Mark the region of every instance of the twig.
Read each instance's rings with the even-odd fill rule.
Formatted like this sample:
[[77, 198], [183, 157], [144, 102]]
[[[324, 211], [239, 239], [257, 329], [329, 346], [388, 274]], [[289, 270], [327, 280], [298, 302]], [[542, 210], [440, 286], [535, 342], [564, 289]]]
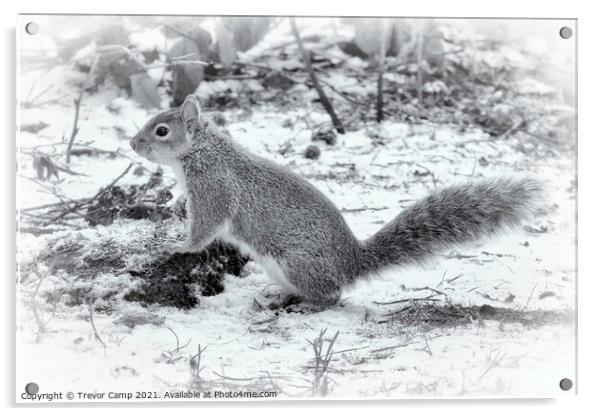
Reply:
[[57, 229], [53, 229], [34, 227], [21, 227], [19, 231], [22, 233], [25, 233], [30, 234], [36, 236], [47, 234], [51, 234], [57, 232]]
[[476, 381], [476, 383], [480, 382], [493, 368], [501, 366], [500, 365], [500, 361], [505, 358], [505, 354], [504, 354], [500, 351], [499, 350], [496, 356], [496, 357], [492, 359], [490, 358], [491, 362], [485, 370]]
[[350, 93], [347, 92], [343, 92], [339, 91], [336, 87], [327, 81], [320, 77], [321, 78], [318, 78], [320, 83], [323, 84], [328, 87], [334, 92], [338, 95], [352, 104], [359, 106], [368, 107], [370, 107], [370, 101], [367, 102], [356, 99], [349, 97]]
[[69, 164], [70, 162], [71, 150], [75, 139], [77, 135], [79, 130], [78, 123], [79, 116], [81, 103], [83, 97], [84, 91], [84, 87], [82, 87], [80, 92], [74, 101], [75, 107], [75, 111], [73, 125], [72, 130], [68, 144], [66, 152], [66, 163]]
[[253, 381], [260, 379], [284, 378], [287, 378], [283, 376], [274, 376], [270, 375], [264, 376], [259, 376], [251, 378], [239, 378], [231, 377], [212, 371], [213, 374], [225, 380], [238, 381], [244, 382]]
[[423, 93], [422, 95], [423, 80], [422, 65], [424, 48], [423, 45], [424, 38], [422, 23], [418, 29], [417, 40], [417, 90], [418, 102], [421, 107], [423, 103]]
[[160, 68], [165, 68], [177, 66], [197, 66], [206, 67], [210, 65], [208, 62], [192, 59], [186, 59], [186, 55], [182, 57], [172, 58], [168, 62], [155, 65], [146, 66], [144, 67], [146, 70]]
[[46, 101], [35, 102], [25, 101], [21, 102], [21, 106], [24, 108], [29, 109], [27, 108], [41, 107], [44, 105], [53, 103], [57, 103], [61, 100], [71, 95], [72, 94], [63, 94], [59, 96], [54, 98], [45, 100]]
[[[329, 340], [324, 337], [328, 329], [322, 329], [318, 337], [311, 341], [307, 339], [307, 342], [313, 347], [314, 355], [314, 365], [308, 368], [313, 368], [314, 373], [314, 377], [311, 383], [312, 384], [311, 388], [314, 395], [319, 394], [324, 397], [328, 392], [329, 388], [329, 382], [333, 381], [328, 374], [330, 365], [334, 352], [333, 350], [334, 344], [339, 334], [339, 331]], [[322, 354], [325, 342], [327, 342], [328, 346], [325, 354]]]
[[[329, 355], [339, 354], [349, 352], [363, 349], [368, 348], [368, 345], [360, 347], [359, 347], [336, 351], [333, 352]], [[320, 358], [325, 358], [326, 356], [324, 355], [320, 357], [315, 357], [309, 360], [311, 361], [308, 362], [313, 362]]]
[[170, 67], [175, 66], [187, 66], [185, 65], [194, 66], [202, 66], [204, 67], [209, 65], [208, 63], [203, 61], [197, 60], [180, 60], [178, 61], [172, 61], [166, 64], [166, 66]]
[[200, 373], [206, 366], [200, 367], [202, 353], [208, 348], [208, 345], [201, 349], [200, 344], [197, 344], [197, 354], [190, 357], [189, 362], [190, 370], [193, 378], [199, 380], [200, 378]]
[[232, 65], [238, 66], [249, 67], [258, 69], [263, 70], [267, 72], [276, 72], [284, 74], [285, 72], [286, 71], [276, 69], [265, 65], [262, 65], [254, 63], [238, 61], [234, 61]]
[[527, 308], [531, 300], [535, 290], [538, 284], [536, 283], [535, 283], [526, 302], [521, 311], [522, 312], [524, 312]]
[[451, 283], [463, 276], [463, 273], [461, 273], [455, 277], [451, 279], [447, 280], [447, 283]]
[[422, 288], [418, 288], [414, 290], [429, 290], [434, 292], [437, 294], [447, 297], [447, 295], [445, 292], [432, 288], [428, 286], [426, 286]]
[[205, 78], [209, 80], [240, 80], [259, 79], [264, 78], [262, 75], [258, 74], [254, 75], [248, 74], [244, 75], [224, 75], [218, 76], [206, 75]]
[[[37, 325], [36, 342], [40, 342], [42, 338], [47, 334], [47, 328], [48, 324], [54, 315], [56, 311], [58, 300], [61, 297], [57, 295], [54, 306], [54, 310], [51, 315], [48, 319], [44, 320], [43, 314], [38, 302], [37, 301], [37, 295], [44, 279], [43, 275], [42, 277], [39, 277], [36, 285], [34, 289], [30, 294], [30, 302], [35, 321]], [[33, 260], [37, 267], [37, 262], [35, 256]]]
[[523, 119], [519, 119], [521, 120], [516, 121], [513, 125], [500, 135], [496, 139], [505, 140], [509, 136], [521, 128], [525, 123]]
[[379, 123], [384, 120], [383, 105], [383, 80], [385, 68], [385, 59], [387, 42], [388, 24], [388, 19], [384, 19], [381, 25], [381, 38], [379, 56], [378, 68], [377, 91], [377, 104], [376, 108], [377, 112], [377, 122]]
[[182, 349], [189, 345], [191, 341], [191, 339], [189, 339], [187, 343], [181, 346], [180, 345], [179, 338], [175, 331], [169, 327], [165, 327], [175, 336], [176, 340], [176, 348], [173, 350], [169, 351], [169, 355], [173, 355], [177, 353]]
[[107, 186], [102, 188], [92, 197], [74, 205], [57, 216], [50, 220], [44, 224], [46, 226], [50, 224], [59, 220], [67, 215], [76, 211], [80, 208], [87, 204], [92, 202], [102, 194], [105, 190], [109, 189], [115, 185], [121, 178], [127, 174], [133, 165], [131, 162], [126, 169]]
[[74, 101], [75, 107], [75, 111], [73, 125], [71, 135], [68, 144], [66, 152], [66, 163], [69, 164], [70, 162], [70, 154], [73, 143], [78, 133], [79, 129], [78, 124], [81, 102], [85, 91], [89, 81], [91, 77], [95, 70], [98, 60], [98, 53], [93, 56], [92, 64], [84, 81], [81, 86], [80, 91], [78, 95]]
[[380, 211], [389, 209], [391, 207], [362, 207], [360, 208], [343, 208], [339, 211], [344, 212], [353, 212], [372, 211]]
[[[32, 207], [22, 208], [19, 210], [21, 213], [33, 211], [60, 206], [65, 206], [65, 201], [61, 201], [59, 202], [46, 204]], [[80, 202], [84, 201], [87, 201], [87, 198], [81, 198], [83, 199], [73, 200], [70, 202], [74, 203]], [[32, 178], [28, 178], [26, 179], [30, 179]]]
[[437, 180], [434, 173], [429, 169], [426, 167], [422, 165], [417, 163], [416, 165], [426, 170], [429, 175], [430, 175], [432, 179], [433, 185], [436, 189], [437, 186]]
[[338, 133], [342, 134], [346, 133], [344, 127], [337, 115], [333, 107], [321, 86], [313, 69], [309, 55], [305, 49], [296, 24], [295, 19], [291, 16], [290, 21], [291, 28], [303, 59], [310, 78], [323, 106], [329, 115], [335, 128]]
[[374, 304], [379, 305], [389, 305], [403, 303], [415, 301], [440, 301], [440, 299], [433, 299], [434, 296], [437, 296], [437, 294], [434, 294], [429, 296], [420, 298], [406, 298], [393, 301], [385, 302], [383, 302], [373, 301]]
[[118, 182], [121, 178], [127, 174], [133, 165], [133, 163], [130, 163], [124, 171], [118, 176], [107, 186], [98, 191], [88, 202], [90, 202], [94, 200], [107, 189], [108, 189], [114, 186], [116, 182]]
[[[513, 125], [501, 134], [482, 139], [471, 139], [456, 143], [456, 145], [464, 145], [470, 143], [490, 143], [499, 140], [504, 140], [525, 126], [525, 121], [521, 119], [513, 124]], [[489, 134], [494, 134], [493, 132]]]
[[104, 349], [104, 354], [106, 357], [106, 349], [107, 347], [105, 343], [99, 335], [94, 322], [93, 315], [93, 309], [92, 302], [91, 300], [88, 304], [89, 308], [89, 317], [92, 328], [94, 332], [95, 338], [95, 339], [101, 343]]
[[387, 347], [385, 347], [369, 351], [371, 354], [387, 351], [394, 349], [401, 348], [409, 345], [414, 343], [416, 342], [412, 341], [416, 336], [411, 336], [413, 337], [408, 338], [404, 343]]
[[[51, 168], [58, 170], [56, 171], [61, 171], [71, 175], [78, 176], [90, 176], [84, 173], [75, 172], [59, 162], [52, 159], [52, 155], [45, 153], [36, 149], [32, 152], [29, 152], [22, 149], [20, 153], [31, 156], [34, 160], [38, 159], [43, 159], [47, 165], [51, 165]], [[71, 153], [73, 154], [73, 150]]]

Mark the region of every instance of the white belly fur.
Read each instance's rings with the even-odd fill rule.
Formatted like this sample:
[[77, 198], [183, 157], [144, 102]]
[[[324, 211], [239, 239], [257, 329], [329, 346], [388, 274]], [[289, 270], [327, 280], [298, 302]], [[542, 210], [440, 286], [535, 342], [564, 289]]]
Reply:
[[174, 165], [170, 165], [176, 177], [177, 182], [181, 190], [183, 195], [188, 196], [187, 182], [186, 181], [185, 174], [183, 168], [177, 163], [172, 164]]
[[232, 230], [231, 222], [228, 220], [219, 227], [216, 233], [216, 237], [227, 243], [229, 243], [235, 246], [244, 254], [249, 256], [260, 264], [266, 273], [274, 283], [280, 285], [287, 294], [297, 294], [298, 292], [296, 288], [288, 281], [283, 270], [277, 262], [272, 256], [265, 256], [260, 254], [245, 242], [233, 235]]

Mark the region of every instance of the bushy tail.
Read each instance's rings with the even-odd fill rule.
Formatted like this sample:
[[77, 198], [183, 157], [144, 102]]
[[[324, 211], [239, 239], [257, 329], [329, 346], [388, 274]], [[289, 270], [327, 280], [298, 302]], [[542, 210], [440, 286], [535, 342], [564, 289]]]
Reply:
[[534, 211], [542, 193], [542, 185], [531, 179], [496, 179], [445, 188], [432, 194], [408, 208], [369, 239], [362, 242], [363, 272], [370, 272], [386, 266], [418, 263], [448, 247], [476, 240], [482, 237], [492, 235], [506, 227], [517, 225]]

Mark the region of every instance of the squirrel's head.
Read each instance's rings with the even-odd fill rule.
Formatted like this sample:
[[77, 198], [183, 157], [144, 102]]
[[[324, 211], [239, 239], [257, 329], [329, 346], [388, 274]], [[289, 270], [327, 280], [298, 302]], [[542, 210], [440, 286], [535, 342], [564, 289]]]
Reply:
[[170, 165], [174, 163], [178, 157], [186, 153], [190, 148], [206, 125], [207, 121], [204, 117], [200, 117], [200, 104], [196, 96], [192, 95], [187, 96], [183, 104], [178, 108], [166, 111], [152, 118], [130, 141], [130, 145], [135, 152], [149, 160], [156, 163]]

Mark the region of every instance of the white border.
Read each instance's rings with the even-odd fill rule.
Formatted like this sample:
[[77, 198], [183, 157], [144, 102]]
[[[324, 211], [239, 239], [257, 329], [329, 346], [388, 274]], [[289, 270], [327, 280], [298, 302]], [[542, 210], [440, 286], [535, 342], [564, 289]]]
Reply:
[[[600, 364], [600, 299], [600, 269], [598, 247], [602, 238], [600, 226], [601, 206], [599, 202], [600, 182], [601, 134], [601, 107], [600, 80], [602, 76], [599, 44], [602, 39], [602, 16], [597, 12], [594, 1], [588, 6], [582, 3], [562, 1], [548, 1], [534, 2], [507, 0], [495, 3], [457, 0], [445, 1], [394, 2], [375, 0], [358, 4], [343, 0], [325, 2], [321, 0], [304, 0], [295, 4], [265, 0], [242, 2], [224, 0], [214, 3], [198, 1], [184, 3], [148, 0], [141, 2], [126, 2], [115, 0], [92, 2], [67, 0], [41, 1], [26, 0], [15, 5], [5, 2], [2, 15], [5, 25], [3, 79], [6, 104], [2, 117], [5, 133], [3, 142], [5, 199], [3, 221], [5, 233], [3, 250], [0, 250], [6, 270], [4, 282], [5, 305], [4, 370], [2, 395], [5, 406], [10, 406], [15, 395], [14, 377], [15, 283], [15, 242], [13, 238], [15, 189], [14, 171], [15, 167], [15, 71], [15, 21], [17, 12], [61, 13], [203, 14], [385, 15], [467, 17], [526, 17], [579, 18], [579, 26], [579, 176], [579, 395], [553, 400], [465, 400], [408, 401], [298, 402], [183, 403], [171, 404], [150, 403], [143, 406], [146, 412], [164, 413], [167, 407], [178, 406], [180, 411], [210, 411], [231, 408], [239, 412], [291, 414], [313, 412], [318, 408], [331, 412], [338, 411], [365, 413], [371, 407], [380, 413], [410, 411], [468, 415], [472, 414], [505, 415], [516, 410], [539, 414], [589, 414], [599, 408]], [[43, 408], [44, 413], [82, 411], [70, 407]], [[102, 408], [86, 408], [86, 412], [105, 412], [119, 405], [109, 405]]]

